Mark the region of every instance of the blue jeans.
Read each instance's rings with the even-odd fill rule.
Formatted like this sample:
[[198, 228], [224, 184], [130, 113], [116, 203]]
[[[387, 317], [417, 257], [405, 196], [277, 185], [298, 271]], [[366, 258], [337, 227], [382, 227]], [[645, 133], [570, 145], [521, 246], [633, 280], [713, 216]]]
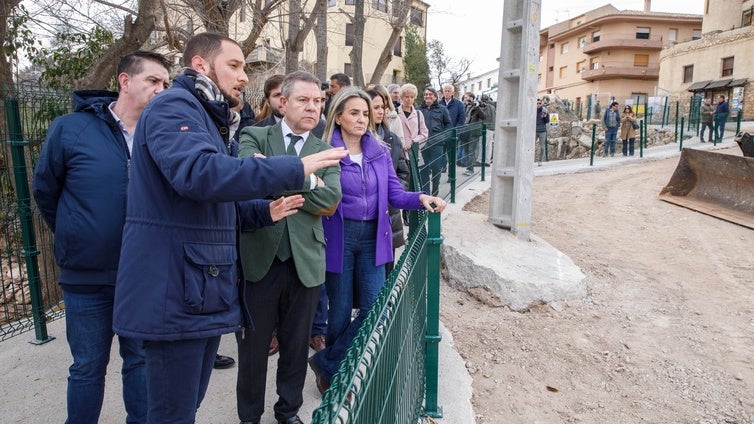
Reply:
[[[362, 221], [344, 220], [344, 238], [343, 273], [326, 273], [326, 288], [330, 304], [328, 319], [328, 330], [325, 349], [315, 354], [313, 358], [324, 378], [328, 380], [336, 373], [341, 362], [385, 282], [385, 265], [375, 266], [377, 221]], [[351, 322], [351, 311], [354, 306], [360, 309], [357, 317]]]
[[[112, 321], [114, 292], [112, 287], [107, 287], [96, 293], [79, 293], [63, 290], [66, 312], [66, 336], [73, 359], [73, 363], [69, 369], [67, 392], [67, 406], [68, 418], [65, 423], [89, 423], [96, 424], [99, 420], [105, 389], [105, 377], [113, 338]], [[144, 351], [141, 341], [119, 336], [120, 355], [123, 360], [122, 370], [123, 394], [127, 423], [145, 423], [147, 414], [147, 404]]]
[[149, 408], [147, 420], [147, 424], [194, 424], [196, 413], [206, 392], [221, 336], [215, 336], [206, 338], [170, 341], [144, 341], [146, 360], [146, 376]]
[[715, 141], [721, 141], [724, 136], [725, 126], [728, 117], [727, 113], [723, 115], [715, 115], [714, 120], [714, 125]]
[[616, 141], [618, 129], [617, 126], [613, 128], [607, 128], [605, 134], [605, 146], [604, 155], [607, 156], [609, 152], [609, 154], [614, 155], [616, 146]]

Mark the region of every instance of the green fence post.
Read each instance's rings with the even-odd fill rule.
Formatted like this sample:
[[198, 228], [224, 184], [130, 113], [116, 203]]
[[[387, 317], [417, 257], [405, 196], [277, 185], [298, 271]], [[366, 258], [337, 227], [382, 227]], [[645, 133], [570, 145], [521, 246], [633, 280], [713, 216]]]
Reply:
[[684, 130], [685, 126], [684, 127], [685, 121], [685, 117], [681, 117], [681, 127], [680, 136], [679, 147], [679, 151], [682, 151], [683, 147]]
[[667, 124], [668, 104], [668, 98], [669, 97], [665, 96], [663, 108], [663, 113], [661, 125], [662, 129]]
[[[412, 191], [422, 191], [422, 186], [420, 176], [418, 161], [419, 155], [420, 154], [419, 143], [411, 143], [411, 152], [409, 155], [410, 179], [409, 189]], [[413, 233], [418, 227], [419, 218], [417, 211], [408, 211], [409, 230], [409, 234]]]
[[597, 124], [595, 123], [592, 128], [591, 148], [590, 159], [590, 166], [593, 166], [594, 162], [595, 144], [596, 132], [597, 128]]
[[450, 202], [455, 204], [456, 188], [456, 178], [457, 168], [456, 164], [457, 160], [457, 130], [454, 128], [451, 133], [450, 145], [450, 149], [447, 154], [449, 163], [448, 164], [448, 175], [450, 186]]
[[443, 240], [441, 233], [441, 218], [439, 213], [428, 213], [427, 254], [427, 332], [425, 336], [426, 391], [425, 396], [425, 415], [435, 418], [443, 417], [442, 409], [438, 404], [439, 362], [439, 344], [441, 340], [439, 329], [440, 283], [440, 251]]
[[646, 124], [644, 120], [640, 121], [640, 136], [639, 140], [640, 154], [640, 158], [643, 158], [643, 151], [645, 139], [644, 141], [645, 135], [645, 128]]
[[674, 142], [678, 142], [679, 128], [678, 129], [679, 123], [679, 101], [676, 101], [675, 122], [674, 138]]
[[736, 122], [736, 130], [735, 135], [737, 135], [740, 133], [741, 129], [741, 122], [743, 110], [740, 108], [737, 113]]
[[482, 144], [481, 155], [481, 181], [485, 181], [486, 169], [486, 146], [487, 126], [483, 122], [482, 127], [482, 135], [481, 140]]
[[28, 181], [29, 177], [27, 169], [24, 149], [29, 143], [24, 141], [18, 100], [14, 98], [5, 98], [5, 118], [7, 123], [14, 171], [14, 177], [23, 242], [23, 255], [26, 267], [32, 307], [32, 314], [35, 330], [36, 339], [29, 341], [33, 344], [42, 344], [55, 339], [48, 335], [43, 308], [38, 261], [39, 251], [36, 244], [36, 237], [33, 224], [30, 193]]

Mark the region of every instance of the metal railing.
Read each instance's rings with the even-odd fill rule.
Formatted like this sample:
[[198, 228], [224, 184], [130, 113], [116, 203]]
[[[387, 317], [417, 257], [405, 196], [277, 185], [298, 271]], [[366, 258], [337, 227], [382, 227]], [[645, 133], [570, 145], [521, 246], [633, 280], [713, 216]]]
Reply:
[[0, 279], [0, 341], [33, 329], [35, 333], [34, 343], [43, 343], [52, 339], [47, 335], [46, 322], [64, 316], [61, 306], [62, 294], [57, 283], [57, 272], [52, 254], [53, 236], [31, 200], [30, 189], [33, 169], [50, 122], [56, 117], [70, 110], [71, 94], [44, 89], [36, 85], [20, 85], [16, 89], [2, 92], [0, 135], [2, 146], [0, 150], [0, 264], [2, 268]]

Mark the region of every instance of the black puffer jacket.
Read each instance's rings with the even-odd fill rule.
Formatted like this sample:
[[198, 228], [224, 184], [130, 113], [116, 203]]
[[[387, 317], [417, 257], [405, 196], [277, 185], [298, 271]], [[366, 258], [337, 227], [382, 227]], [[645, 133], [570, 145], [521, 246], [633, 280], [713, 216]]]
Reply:
[[[390, 150], [392, 163], [398, 177], [404, 189], [408, 189], [409, 168], [401, 142], [397, 135], [390, 131], [383, 121], [377, 129], [377, 134], [381, 137]], [[393, 249], [405, 245], [405, 240], [401, 210], [389, 206], [388, 211], [389, 211], [392, 233]]]

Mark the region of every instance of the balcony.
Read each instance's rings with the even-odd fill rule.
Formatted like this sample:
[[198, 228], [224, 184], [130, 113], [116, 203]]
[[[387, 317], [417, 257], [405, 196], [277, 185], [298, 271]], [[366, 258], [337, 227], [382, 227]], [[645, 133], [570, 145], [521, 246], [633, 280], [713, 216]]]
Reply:
[[650, 64], [647, 66], [637, 66], [632, 62], [607, 62], [602, 64], [596, 69], [586, 69], [581, 72], [581, 80], [592, 81], [621, 78], [647, 80], [657, 80], [659, 77], [660, 64]]
[[602, 34], [599, 40], [587, 43], [583, 46], [582, 50], [584, 54], [590, 54], [609, 49], [624, 49], [647, 50], [661, 50], [663, 46], [663, 40], [661, 35], [649, 35], [649, 38], [637, 39], [635, 33], [630, 34]]
[[246, 63], [252, 66], [264, 66], [280, 62], [282, 58], [282, 50], [271, 47], [265, 44], [254, 47], [256, 48], [246, 57]]

